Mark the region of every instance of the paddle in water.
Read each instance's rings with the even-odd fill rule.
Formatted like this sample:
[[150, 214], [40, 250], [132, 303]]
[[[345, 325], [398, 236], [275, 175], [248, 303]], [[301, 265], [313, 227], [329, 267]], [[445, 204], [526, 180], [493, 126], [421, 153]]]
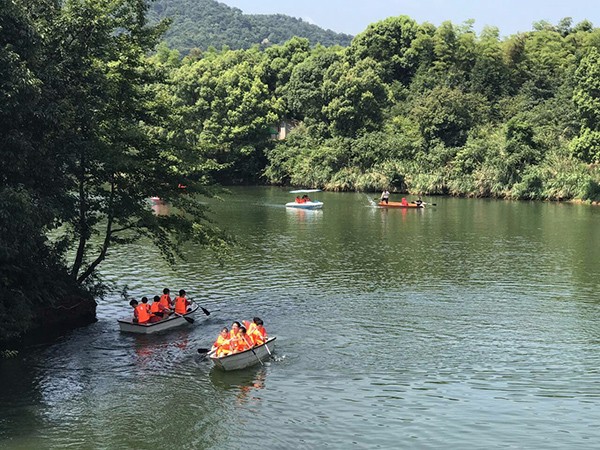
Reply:
[[190, 317], [185, 316], [178, 313], [175, 313], [173, 314], [179, 317], [183, 317], [188, 323], [192, 324], [194, 323], [194, 319]]

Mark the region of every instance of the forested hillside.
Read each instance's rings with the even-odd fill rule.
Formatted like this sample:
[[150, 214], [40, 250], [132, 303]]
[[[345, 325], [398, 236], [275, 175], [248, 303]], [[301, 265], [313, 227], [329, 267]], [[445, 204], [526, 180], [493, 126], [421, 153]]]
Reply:
[[218, 49], [227, 46], [232, 49], [246, 49], [257, 44], [281, 44], [295, 36], [307, 38], [312, 45], [319, 43], [325, 46], [339, 45], [348, 46], [352, 38], [348, 35], [326, 30], [297, 18], [279, 14], [269, 15], [248, 15], [239, 10], [213, 0], [156, 0], [151, 3], [150, 18], [155, 22], [169, 17], [173, 21], [164, 38], [171, 48], [179, 49], [184, 54], [193, 48], [206, 49], [212, 46]]
[[[186, 125], [188, 135], [197, 137], [196, 145], [222, 165], [218, 177], [223, 182], [250, 180], [337, 190], [377, 190], [387, 187], [405, 192], [528, 199], [598, 199], [600, 150], [600, 31], [587, 21], [575, 25], [568, 18], [555, 25], [544, 22], [535, 23], [532, 31], [500, 39], [498, 30], [490, 26], [477, 35], [470, 24], [456, 25], [447, 21], [438, 27], [400, 15], [371, 25], [346, 48], [311, 48], [307, 40], [295, 38], [282, 45], [261, 49], [213, 52], [179, 61], [165, 49], [156, 57], [170, 63], [174, 100], [185, 109], [181, 123]], [[269, 139], [269, 126], [286, 118], [299, 124], [287, 140], [278, 143]]]

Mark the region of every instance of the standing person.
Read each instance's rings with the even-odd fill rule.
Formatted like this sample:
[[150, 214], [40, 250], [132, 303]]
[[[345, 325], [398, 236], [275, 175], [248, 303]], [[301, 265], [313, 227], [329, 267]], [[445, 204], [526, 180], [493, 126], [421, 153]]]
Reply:
[[188, 311], [188, 306], [192, 304], [191, 303], [186, 297], [186, 293], [183, 289], [179, 291], [179, 296], [175, 298], [175, 312], [176, 314], [180, 314], [182, 315], [187, 313]]
[[389, 192], [387, 189], [384, 189], [381, 195], [380, 200], [382, 202], [386, 202], [384, 203], [388, 204], [389, 200], [390, 193]]

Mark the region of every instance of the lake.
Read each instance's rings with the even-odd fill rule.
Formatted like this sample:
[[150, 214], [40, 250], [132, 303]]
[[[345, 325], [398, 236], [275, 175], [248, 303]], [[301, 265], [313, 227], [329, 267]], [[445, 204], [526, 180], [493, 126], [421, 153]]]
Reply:
[[[325, 203], [321, 211], [291, 210], [282, 206], [294, 197], [282, 188], [236, 187], [220, 201], [210, 200], [214, 218], [241, 242], [221, 261], [212, 252], [192, 246], [186, 248], [186, 261], [172, 269], [151, 246], [142, 244], [113, 249], [100, 269], [105, 279], [113, 283], [115, 291], [98, 301], [98, 322], [0, 362], [0, 448], [28, 449], [35, 448], [343, 449], [436, 448], [597, 448], [600, 417], [600, 208], [584, 205], [426, 197], [433, 205], [421, 210], [382, 209], [371, 206], [372, 193], [318, 193], [311, 196]], [[196, 323], [157, 335], [142, 336], [119, 333], [116, 319], [132, 314], [127, 302], [118, 293], [126, 286], [129, 297], [154, 296], [167, 286], [174, 292], [181, 289], [212, 313], [195, 315]], [[221, 327], [256, 316], [261, 316], [270, 335], [278, 336], [273, 358], [262, 366], [231, 373], [218, 372], [196, 349], [211, 346]]]

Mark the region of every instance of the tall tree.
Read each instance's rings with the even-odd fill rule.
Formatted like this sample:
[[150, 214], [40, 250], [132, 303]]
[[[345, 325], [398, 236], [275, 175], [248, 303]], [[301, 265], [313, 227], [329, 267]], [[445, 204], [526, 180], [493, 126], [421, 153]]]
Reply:
[[576, 72], [576, 87], [573, 95], [573, 99], [577, 107], [581, 117], [582, 122], [580, 134], [572, 143], [572, 147], [574, 152], [578, 157], [587, 162], [600, 162], [600, 53], [597, 49], [592, 47], [586, 57], [582, 59]]
[[[117, 243], [131, 242], [142, 237], [150, 238], [171, 261], [178, 252], [178, 244], [185, 238], [198, 238], [202, 243], [218, 242], [218, 231], [209, 223], [205, 208], [191, 194], [209, 192], [197, 183], [188, 158], [187, 148], [170, 139], [174, 125], [171, 119], [170, 106], [160, 95], [160, 72], [147, 61], [146, 55], [156, 44], [163, 29], [162, 25], [148, 27], [145, 17], [147, 6], [144, 0], [66, 0], [52, 28], [52, 38], [49, 47], [53, 52], [53, 60], [59, 61], [55, 69], [58, 76], [48, 81], [54, 94], [53, 105], [60, 113], [61, 120], [53, 140], [55, 153], [61, 153], [68, 194], [75, 200], [65, 204], [63, 219], [67, 225], [64, 240], [75, 244], [76, 250], [71, 266], [71, 276], [81, 284], [92, 280], [98, 266], [106, 257], [111, 246]], [[172, 202], [179, 212], [166, 216], [155, 216], [148, 205], [148, 198], [153, 194]], [[188, 185], [187, 194], [178, 189], [179, 184]], [[100, 234], [99, 242], [92, 238]]]

